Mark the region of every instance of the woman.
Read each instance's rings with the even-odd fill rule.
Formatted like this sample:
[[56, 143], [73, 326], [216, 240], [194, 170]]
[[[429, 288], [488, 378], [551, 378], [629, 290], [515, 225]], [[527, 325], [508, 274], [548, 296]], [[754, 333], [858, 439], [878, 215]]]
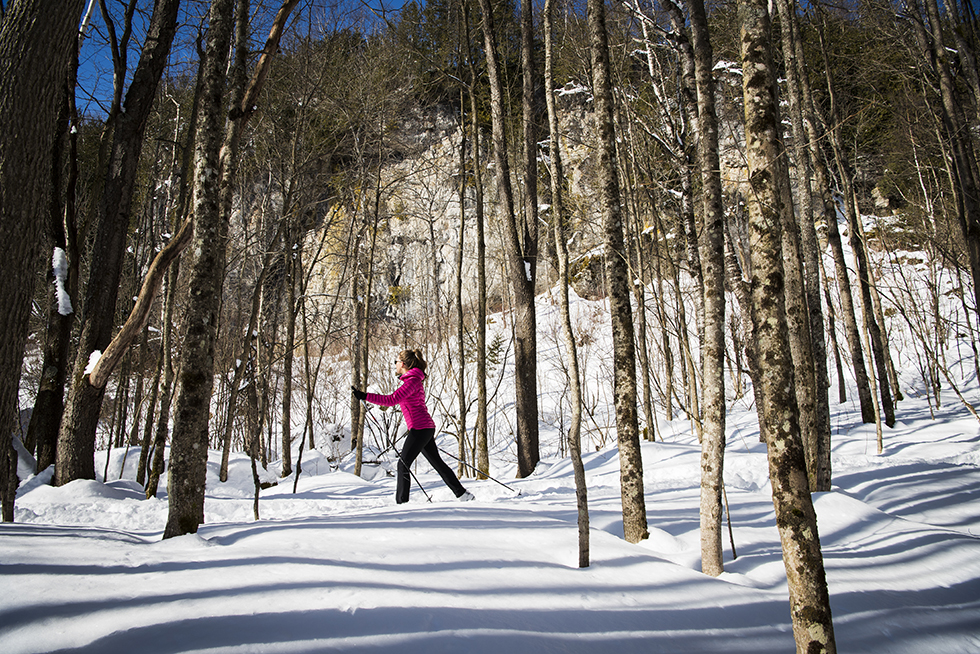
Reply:
[[404, 383], [391, 395], [381, 395], [363, 392], [351, 386], [353, 394], [358, 400], [384, 406], [400, 406], [408, 430], [399, 458], [397, 473], [396, 504], [408, 502], [410, 487], [410, 466], [421, 452], [460, 501], [474, 500], [474, 496], [464, 488], [452, 470], [441, 458], [434, 439], [435, 425], [425, 405], [424, 383], [426, 363], [419, 350], [403, 350], [395, 361], [395, 373]]

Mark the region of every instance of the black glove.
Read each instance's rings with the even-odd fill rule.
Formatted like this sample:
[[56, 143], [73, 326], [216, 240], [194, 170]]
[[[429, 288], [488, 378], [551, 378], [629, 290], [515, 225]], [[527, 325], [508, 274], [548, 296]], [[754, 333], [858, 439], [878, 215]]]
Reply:
[[357, 389], [352, 386], [351, 389], [354, 396], [357, 400], [364, 401], [366, 398], [366, 393]]

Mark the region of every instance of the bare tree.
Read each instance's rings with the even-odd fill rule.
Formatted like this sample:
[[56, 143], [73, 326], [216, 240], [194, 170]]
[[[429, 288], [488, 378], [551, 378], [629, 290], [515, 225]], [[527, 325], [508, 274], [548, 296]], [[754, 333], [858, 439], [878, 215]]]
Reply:
[[721, 542], [722, 504], [726, 409], [724, 376], [725, 354], [725, 248], [724, 215], [719, 150], [718, 121], [715, 106], [714, 61], [703, 0], [688, 0], [698, 104], [698, 144], [703, 197], [703, 227], [700, 238], [700, 252], [704, 283], [704, 339], [702, 345], [703, 383], [703, 430], [701, 464], [700, 532], [701, 536], [702, 571], [715, 577], [724, 571]]
[[787, 326], [782, 231], [787, 222], [783, 214], [792, 210], [779, 186], [788, 182], [779, 128], [780, 122], [775, 90], [775, 74], [771, 60], [770, 25], [765, 0], [740, 0], [738, 5], [743, 83], [746, 145], [750, 188], [748, 198], [751, 264], [751, 306], [762, 402], [758, 407], [760, 425], [767, 445], [773, 500], [789, 588], [791, 614], [798, 653], [836, 652], [829, 597], [815, 514], [810, 493], [794, 385], [793, 360], [789, 353], [789, 331]]
[[[509, 279], [514, 300], [516, 403], [518, 450], [518, 477], [526, 477], [532, 473], [539, 457], [538, 444], [534, 294], [535, 255], [532, 241], [526, 239], [523, 247], [518, 233], [513, 190], [511, 180], [504, 109], [505, 95], [498, 50], [496, 28], [490, 0], [480, 0], [487, 71], [490, 83], [493, 150], [498, 191], [501, 195]], [[531, 75], [531, 70], [525, 70], [525, 75]]]
[[813, 378], [810, 386], [813, 396], [813, 422], [809, 430], [804, 431], [806, 439], [804, 443], [811, 486], [814, 491], [830, 491], [830, 440], [831, 432], [829, 408], [827, 355], [821, 299], [821, 267], [819, 263], [820, 252], [814, 222], [813, 197], [811, 182], [812, 169], [808, 140], [803, 121], [802, 78], [807, 75], [798, 33], [794, 2], [790, 0], [777, 0], [781, 29], [781, 40], [784, 57], [793, 140], [794, 161], [797, 178], [799, 209], [798, 221], [804, 268], [803, 278], [809, 337], [813, 363]]
[[227, 226], [221, 215], [221, 186], [220, 153], [225, 115], [222, 109], [226, 68], [234, 22], [234, 0], [213, 0], [208, 17], [209, 25], [204, 58], [200, 116], [198, 128], [194, 170], [193, 213], [193, 259], [190, 264], [189, 300], [182, 333], [183, 351], [173, 415], [174, 424], [169, 469], [169, 511], [164, 539], [196, 532], [204, 517], [204, 496], [206, 477], [206, 455], [209, 443], [208, 426], [214, 371], [214, 342], [216, 337], [218, 308], [225, 261]]
[[578, 523], [579, 567], [588, 567], [590, 562], [589, 518], [586, 479], [581, 454], [581, 433], [582, 397], [577, 348], [571, 322], [568, 289], [570, 285], [566, 221], [563, 184], [565, 180], [562, 161], [559, 126], [554, 94], [552, 27], [555, 0], [546, 0], [544, 11], [545, 68], [544, 72], [546, 100], [550, 135], [549, 140], [550, 183], [552, 198], [551, 217], [559, 270], [560, 307], [567, 376], [569, 380], [572, 415], [568, 432], [569, 449], [572, 461], [576, 492]]
[[613, 389], [621, 471], [621, 487], [624, 534], [628, 542], [636, 543], [649, 537], [643, 489], [643, 475], [636, 402], [636, 364], [628, 257], [624, 242], [624, 234], [616, 154], [616, 142], [607, 28], [604, 0], [588, 0], [588, 18], [596, 117], [599, 138], [598, 151], [598, 166], [606, 271], [613, 337]]
[[[179, 0], [156, 0], [143, 48], [123, 103], [110, 118], [112, 130], [112, 147], [100, 203], [94, 224], [95, 236], [89, 251], [88, 272], [80, 318], [81, 328], [67, 401], [59, 434], [54, 481], [57, 486], [78, 479], [93, 479], [96, 433], [108, 374], [93, 383], [87, 371], [92, 356], [107, 349], [112, 338], [123, 263], [126, 251], [131, 209], [146, 126], [176, 31]], [[114, 49], [117, 98], [122, 92], [122, 80], [125, 76], [125, 35]], [[118, 360], [106, 360], [102, 369], [109, 373]], [[104, 11], [111, 36], [116, 32]], [[132, 28], [128, 23], [123, 28], [124, 35]], [[133, 338], [141, 330], [137, 328], [132, 333]]]

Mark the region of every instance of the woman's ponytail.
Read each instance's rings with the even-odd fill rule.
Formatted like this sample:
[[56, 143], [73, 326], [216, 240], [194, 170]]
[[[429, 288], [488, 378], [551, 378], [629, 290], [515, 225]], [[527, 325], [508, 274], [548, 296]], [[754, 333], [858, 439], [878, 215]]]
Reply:
[[406, 369], [418, 368], [424, 372], [427, 366], [420, 350], [403, 350], [399, 356]]

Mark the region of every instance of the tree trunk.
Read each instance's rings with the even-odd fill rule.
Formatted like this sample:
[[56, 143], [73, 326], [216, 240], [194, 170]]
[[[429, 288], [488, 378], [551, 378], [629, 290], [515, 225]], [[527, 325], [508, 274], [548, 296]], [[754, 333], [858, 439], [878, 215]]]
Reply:
[[538, 244], [537, 118], [540, 113], [537, 101], [536, 87], [539, 83], [535, 70], [533, 2], [522, 0], [520, 17], [521, 31], [522, 108], [524, 164], [524, 185], [525, 213], [523, 223], [523, 248], [518, 244], [516, 224], [511, 232], [510, 244], [512, 265], [516, 268], [521, 263], [521, 270], [511, 270], [517, 302], [515, 365], [518, 392], [517, 411], [518, 463], [520, 478], [532, 474], [540, 458], [538, 416], [536, 319], [534, 302]]
[[463, 90], [460, 89], [460, 159], [459, 164], [463, 182], [458, 188], [458, 198], [460, 213], [456, 267], [456, 286], [455, 301], [457, 332], [457, 349], [458, 369], [456, 377], [457, 393], [457, 425], [459, 456], [458, 476], [465, 474], [467, 469], [464, 463], [467, 459], [465, 450], [466, 436], [466, 419], [467, 409], [465, 379], [465, 333], [462, 291], [463, 287], [463, 275], [465, 230], [466, 220], [465, 212], [466, 170], [466, 132]]
[[194, 233], [192, 252], [196, 254], [189, 269], [187, 311], [184, 322], [182, 363], [179, 378], [180, 385], [174, 404], [174, 425], [170, 459], [169, 484], [169, 512], [164, 539], [196, 532], [204, 517], [204, 499], [208, 445], [208, 422], [213, 385], [214, 353], [228, 224], [223, 219], [221, 208], [221, 185], [220, 154], [223, 122], [222, 97], [225, 86], [225, 73], [234, 22], [234, 0], [213, 0], [210, 10], [201, 99], [201, 110], [194, 175], [195, 183], [193, 201]]
[[551, 213], [559, 273], [560, 308], [565, 357], [570, 388], [571, 420], [568, 434], [569, 448], [572, 461], [577, 503], [579, 568], [590, 566], [589, 520], [586, 479], [581, 454], [581, 422], [582, 408], [580, 376], [577, 350], [569, 310], [569, 280], [566, 220], [564, 208], [564, 176], [560, 146], [558, 117], [555, 106], [552, 52], [552, 30], [553, 0], [546, 0], [544, 11], [545, 66], [545, 88], [550, 136], [549, 140], [550, 182], [552, 197]]
[[179, 262], [169, 269], [167, 280], [167, 289], [162, 324], [162, 369], [163, 383], [160, 393], [160, 406], [158, 414], [146, 487], [146, 498], [150, 499], [156, 496], [165, 461], [165, 446], [169, 431], [169, 421], [172, 403], [174, 378], [173, 349], [173, 339], [177, 282], [179, 274]]
[[715, 106], [715, 88], [713, 76], [713, 55], [703, 0], [688, 0], [698, 99], [698, 144], [703, 197], [703, 228], [701, 234], [700, 252], [704, 283], [704, 339], [702, 345], [703, 432], [701, 462], [700, 533], [701, 534], [702, 572], [716, 577], [724, 571], [722, 548], [722, 501], [726, 415], [724, 372], [725, 360], [725, 248], [724, 213], [720, 166], [718, 124]]
[[884, 422], [889, 427], [894, 427], [896, 418], [886, 362], [888, 347], [882, 327], [875, 316], [872, 283], [872, 274], [867, 254], [866, 240], [853, 189], [853, 173], [842, 151], [838, 148], [837, 159], [843, 186], [849, 224], [849, 238], [857, 269], [862, 299], [862, 314], [868, 335], [877, 373], [877, 382]]
[[831, 483], [829, 381], [821, 295], [821, 273], [819, 245], [814, 224], [813, 198], [811, 182], [812, 169], [807, 137], [803, 122], [801, 80], [807, 74], [798, 37], [795, 4], [790, 0], [776, 0], [781, 26], [781, 39], [786, 71], [790, 117], [792, 126], [794, 157], [800, 210], [798, 221], [804, 269], [803, 279], [808, 323], [808, 331], [813, 363], [812, 398], [813, 422], [810, 431], [804, 430], [808, 472], [812, 491], [829, 491]]
[[[77, 174], [76, 153], [77, 135], [69, 131], [70, 120], [76, 120], [73, 98], [77, 53], [77, 48], [70, 64], [53, 152], [52, 171], [52, 193], [50, 201], [49, 228], [54, 249], [48, 294], [48, 312], [42, 352], [41, 378], [30, 421], [25, 445], [30, 452], [36, 452], [36, 472], [40, 472], [55, 462], [57, 438], [64, 407], [64, 389], [70, 364], [71, 329], [74, 322], [74, 300], [77, 296], [78, 272], [78, 253], [74, 211], [75, 205], [74, 197]], [[63, 144], [67, 144], [70, 171], [64, 201], [60, 198]]]
[[[828, 229], [828, 240], [835, 263], [835, 271], [845, 327], [845, 334], [854, 371], [863, 423], [875, 423], [874, 400], [872, 394], [857, 320], [850, 276], [844, 255], [838, 221], [838, 209], [832, 198], [830, 187], [830, 173], [820, 151], [820, 136], [812, 127], [809, 135], [811, 152], [815, 154], [817, 177], [823, 199], [825, 217]], [[826, 67], [829, 64], [825, 41], [821, 38], [821, 47], [833, 105], [833, 86], [829, 68]], [[812, 111], [817, 112], [817, 105], [811, 101], [806, 104]]]
[[[932, 62], [932, 66], [938, 75], [943, 110], [942, 115], [944, 131], [952, 154], [952, 172], [960, 198], [957, 209], [960, 227], [968, 254], [973, 280], [975, 304], [980, 308], [980, 174], [971, 141], [971, 134], [961, 108], [964, 104], [960, 97], [951, 72], [950, 52], [944, 44], [943, 34], [937, 0], [924, 0], [931, 40], [931, 56], [926, 52], [926, 60]], [[980, 310], [977, 317], [980, 322]]]
[[140, 485], [145, 484], [146, 480], [152, 443], [153, 427], [163, 374], [163, 358], [162, 353], [157, 360], [155, 373], [144, 421], [144, 430], [141, 445], [140, 457], [138, 462], [136, 480]]
[[[476, 466], [479, 471], [479, 478], [484, 479], [490, 474], [488, 431], [486, 368], [486, 346], [487, 295], [485, 227], [482, 168], [481, 161], [481, 144], [476, 85], [479, 79], [474, 62], [475, 56], [471, 45], [468, 49], [468, 56], [471, 85], [469, 92], [472, 139], [472, 163], [474, 174], [474, 187], [477, 264], [477, 296], [476, 335], [477, 341], [476, 362], [477, 401], [476, 450]], [[463, 3], [464, 25], [468, 43], [471, 43], [469, 20], [469, 3]]]
[[[234, 421], [239, 394], [243, 379], [251, 359], [252, 346], [258, 323], [261, 306], [262, 291], [266, 277], [271, 266], [274, 249], [270, 246], [265, 248], [262, 267], [254, 287], [251, 300], [249, 319], [246, 331], [242, 340], [242, 348], [237, 359], [228, 401], [228, 409], [221, 438], [222, 448], [222, 456], [219, 471], [219, 479], [222, 483], [227, 481]], [[276, 243], [280, 237], [281, 229], [273, 239], [272, 243]], [[257, 359], [251, 362], [252, 366], [259, 365]]]
[[588, 0], [588, 18], [594, 85], [595, 109], [599, 137], [598, 164], [600, 203], [603, 213], [603, 240], [606, 251], [605, 262], [612, 327], [614, 380], [613, 389], [621, 471], [621, 487], [624, 535], [628, 542], [636, 543], [649, 537], [643, 487], [643, 470], [637, 419], [635, 353], [628, 256], [625, 246], [616, 155], [616, 142], [604, 0]]
[[89, 252], [90, 259], [84, 303], [81, 308], [81, 328], [68, 399], [60, 431], [54, 484], [62, 485], [76, 479], [94, 479], [94, 457], [96, 432], [105, 391], [104, 386], [93, 385], [85, 372], [93, 352], [103, 352], [110, 342], [114, 325], [119, 283], [129, 230], [131, 208], [146, 124], [156, 96], [157, 87], [168, 59], [171, 45], [176, 29], [179, 0], [156, 0], [142, 52], [120, 112], [115, 116], [110, 160], [95, 225], [95, 236]]
[[[508, 275], [514, 299], [515, 371], [518, 465], [517, 477], [522, 478], [532, 474], [539, 458], [538, 443], [536, 369], [536, 348], [534, 298], [534, 275], [535, 255], [532, 242], [526, 242], [523, 249], [518, 234], [513, 190], [511, 182], [504, 111], [504, 90], [497, 46], [497, 36], [490, 0], [479, 0], [483, 18], [482, 26], [491, 94], [491, 115], [495, 170], [498, 188], [502, 202]], [[525, 74], [530, 75], [531, 71], [526, 69]]]
[[[292, 249], [295, 236], [291, 225], [287, 230], [288, 237], [284, 241], [286, 247], [284, 252], [287, 270], [286, 275], [287, 291], [285, 337], [283, 356], [283, 383], [281, 429], [281, 448], [282, 468], [280, 476], [284, 478], [292, 475], [292, 444], [291, 413], [293, 382], [293, 366], [295, 342], [296, 308], [296, 288], [297, 274], [295, 258], [295, 253]], [[292, 221], [288, 216], [283, 220]]]
[[[360, 325], [363, 320], [364, 308], [363, 289], [361, 285], [361, 243], [363, 239], [363, 227], [359, 228], [354, 224], [357, 219], [356, 213], [352, 211], [350, 229], [352, 234], [357, 233], [352, 239], [353, 246], [349, 251], [354, 256], [354, 261], [350, 284], [352, 327], [353, 334], [350, 353], [352, 386], [361, 390], [366, 390], [368, 380], [363, 375], [362, 357], [365, 350], [360, 343], [362, 332]], [[355, 475], [360, 476], [362, 463], [363, 442], [366, 414], [366, 406], [351, 395], [351, 445], [355, 452]]]
[[783, 155], [778, 130], [780, 126], [765, 0], [740, 0], [738, 4], [744, 99], [746, 147], [751, 190], [748, 200], [752, 273], [752, 314], [763, 401], [758, 407], [760, 423], [768, 446], [769, 466], [776, 520], [783, 552], [797, 653], [836, 652], [829, 598], [816, 521], [809, 488], [794, 387], [793, 361], [789, 355], [789, 337], [786, 314], [781, 230], [788, 221], [779, 214], [791, 211], [775, 177], [786, 173], [780, 162]]
[[83, 5], [82, 0], [19, 0], [10, 5], [0, 25], [0, 273], [4, 282], [1, 296], [0, 341], [0, 497], [3, 521], [13, 521], [17, 479], [17, 458], [10, 435], [19, 430], [16, 406], [24, 348], [27, 340], [35, 274], [40, 263], [39, 254], [50, 180], [52, 146], [58, 117], [58, 103], [61, 98], [72, 48], [71, 39], [75, 36]]

